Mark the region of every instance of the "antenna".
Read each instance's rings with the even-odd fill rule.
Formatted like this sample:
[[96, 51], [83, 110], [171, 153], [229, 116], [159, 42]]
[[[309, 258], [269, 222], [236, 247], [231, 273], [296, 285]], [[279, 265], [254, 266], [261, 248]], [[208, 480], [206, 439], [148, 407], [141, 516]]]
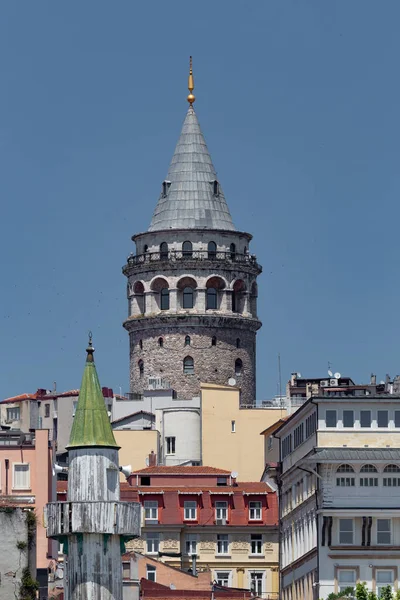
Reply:
[[333, 375], [333, 374], [331, 370], [329, 368], [328, 373], [329, 377], [331, 377], [332, 379]]
[[280, 353], [278, 353], [278, 367], [279, 385], [279, 394], [280, 398], [282, 397], [282, 393], [281, 376], [281, 362]]

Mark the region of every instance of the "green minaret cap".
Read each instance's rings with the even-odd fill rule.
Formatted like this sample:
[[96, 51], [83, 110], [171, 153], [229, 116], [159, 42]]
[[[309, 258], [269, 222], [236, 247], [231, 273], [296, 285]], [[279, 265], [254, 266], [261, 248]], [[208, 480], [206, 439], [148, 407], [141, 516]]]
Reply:
[[74, 419], [69, 442], [67, 449], [82, 447], [108, 447], [119, 448], [115, 440], [97, 373], [94, 361], [94, 349], [92, 345], [92, 337], [90, 333], [89, 338], [89, 345], [86, 351], [87, 357]]

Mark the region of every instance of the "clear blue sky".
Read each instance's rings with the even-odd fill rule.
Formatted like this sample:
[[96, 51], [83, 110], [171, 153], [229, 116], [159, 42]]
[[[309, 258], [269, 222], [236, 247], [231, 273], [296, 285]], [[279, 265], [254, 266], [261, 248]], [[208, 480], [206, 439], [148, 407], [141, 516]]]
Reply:
[[254, 233], [253, 249], [264, 269], [259, 288], [259, 305], [263, 326], [258, 335], [258, 399], [276, 394], [278, 377], [277, 354], [281, 353], [283, 383], [294, 370], [306, 376], [325, 375], [330, 360], [332, 368], [363, 382], [373, 370], [380, 378], [400, 373], [400, 353], [398, 345], [399, 279], [400, 114], [399, 39], [400, 4], [396, 1], [266, 1], [262, 2], [208, 1], [111, 2], [107, 1], [60, 2], [4, 2], [0, 8], [1, 296], [0, 398], [51, 386], [55, 380], [60, 391], [80, 386], [88, 329], [93, 331], [101, 384], [128, 391], [128, 336], [121, 324], [127, 314], [126, 281], [120, 270], [132, 248], [131, 234], [147, 229], [185, 115], [188, 56], [194, 54], [196, 110], [237, 228]]

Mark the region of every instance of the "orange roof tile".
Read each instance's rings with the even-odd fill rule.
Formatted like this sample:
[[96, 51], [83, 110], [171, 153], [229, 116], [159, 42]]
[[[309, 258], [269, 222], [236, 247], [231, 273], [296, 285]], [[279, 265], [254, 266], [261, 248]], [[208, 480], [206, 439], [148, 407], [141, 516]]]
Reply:
[[154, 493], [177, 491], [189, 494], [195, 494], [211, 492], [213, 494], [221, 494], [221, 495], [238, 491], [245, 494], [248, 493], [258, 493], [262, 494], [274, 492], [266, 482], [240, 482], [233, 486], [208, 486], [194, 485], [194, 486], [182, 484], [170, 486], [164, 484], [156, 486], [142, 486], [130, 485], [126, 482], [121, 482], [120, 486], [122, 491], [126, 492], [131, 490], [149, 494]]
[[226, 470], [205, 466], [151, 466], [153, 467], [148, 467], [132, 472], [132, 475], [149, 474], [157, 475], [159, 474], [172, 475], [230, 475], [231, 472]]

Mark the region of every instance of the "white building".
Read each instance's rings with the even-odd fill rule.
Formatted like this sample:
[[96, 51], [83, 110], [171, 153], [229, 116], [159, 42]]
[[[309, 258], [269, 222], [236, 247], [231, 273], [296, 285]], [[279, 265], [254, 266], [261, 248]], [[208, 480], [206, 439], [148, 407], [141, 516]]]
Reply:
[[379, 594], [383, 586], [390, 585], [397, 591], [400, 562], [400, 400], [396, 384], [342, 385], [321, 387], [285, 422], [272, 434], [279, 440], [281, 469], [280, 486], [280, 498], [281, 548], [280, 553], [281, 595], [284, 600], [317, 600], [364, 581], [369, 589]]

